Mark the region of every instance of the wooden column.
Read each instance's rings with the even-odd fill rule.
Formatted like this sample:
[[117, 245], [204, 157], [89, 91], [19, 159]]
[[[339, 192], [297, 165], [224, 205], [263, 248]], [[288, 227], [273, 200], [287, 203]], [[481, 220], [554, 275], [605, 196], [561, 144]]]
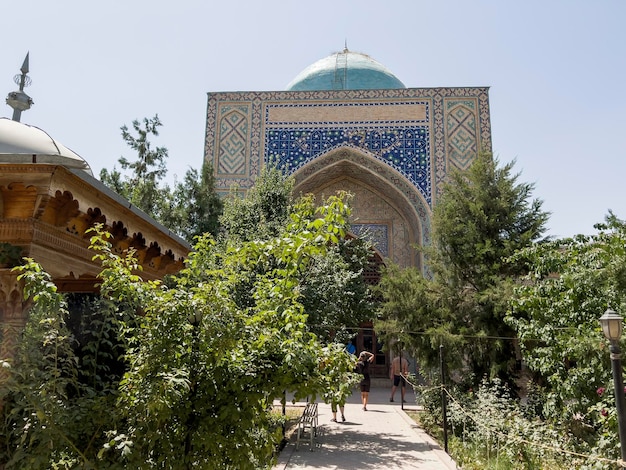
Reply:
[[[18, 341], [21, 333], [26, 323], [29, 301], [23, 299], [23, 283], [17, 280], [18, 274], [6, 268], [0, 268], [0, 360], [11, 362], [14, 358]], [[6, 371], [0, 366], [0, 382], [4, 380], [6, 376]]]

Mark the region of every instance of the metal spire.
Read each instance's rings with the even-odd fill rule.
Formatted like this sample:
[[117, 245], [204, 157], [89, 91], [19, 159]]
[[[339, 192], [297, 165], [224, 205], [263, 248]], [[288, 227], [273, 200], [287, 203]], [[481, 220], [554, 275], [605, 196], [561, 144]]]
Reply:
[[34, 103], [32, 99], [23, 91], [25, 87], [29, 86], [31, 83], [31, 79], [26, 75], [29, 71], [29, 53], [28, 51], [21, 68], [21, 74], [17, 74], [14, 78], [15, 83], [19, 86], [19, 90], [9, 93], [6, 99], [6, 104], [13, 108], [13, 120], [19, 122], [21, 118], [22, 111], [28, 110]]

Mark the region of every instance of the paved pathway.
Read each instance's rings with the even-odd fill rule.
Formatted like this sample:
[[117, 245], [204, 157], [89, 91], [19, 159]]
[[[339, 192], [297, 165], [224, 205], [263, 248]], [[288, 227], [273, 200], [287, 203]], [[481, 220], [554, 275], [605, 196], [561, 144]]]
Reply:
[[[318, 435], [312, 450], [307, 439], [301, 440], [299, 448], [295, 450], [295, 433], [281, 453], [277, 464], [273, 470], [330, 470], [349, 469], [366, 470], [381, 469], [390, 470], [397, 469], [450, 470], [457, 469], [456, 465], [437, 443], [414, 423], [401, 409], [399, 389], [394, 403], [389, 403], [390, 387], [372, 387], [367, 411], [361, 410], [360, 392], [355, 391], [348, 401], [345, 411], [346, 423], [329, 422], [332, 416], [329, 405], [319, 403], [319, 420]], [[414, 395], [407, 390], [405, 410], [417, 410]]]

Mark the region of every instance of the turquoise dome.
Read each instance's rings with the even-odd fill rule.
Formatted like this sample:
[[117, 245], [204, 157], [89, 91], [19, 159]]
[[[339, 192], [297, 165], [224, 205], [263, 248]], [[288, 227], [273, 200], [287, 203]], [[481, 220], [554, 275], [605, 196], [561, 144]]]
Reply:
[[302, 71], [287, 87], [287, 91], [303, 91], [336, 90], [347, 89], [352, 90], [375, 89], [393, 89], [406, 88], [404, 84], [392, 73], [382, 65], [367, 55], [362, 53], [354, 52], [345, 49], [341, 52], [335, 53], [314, 63]]

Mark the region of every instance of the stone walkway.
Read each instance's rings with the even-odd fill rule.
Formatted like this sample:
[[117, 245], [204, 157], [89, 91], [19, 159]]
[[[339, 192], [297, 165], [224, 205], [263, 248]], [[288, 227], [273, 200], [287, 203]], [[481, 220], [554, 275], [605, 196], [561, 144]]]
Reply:
[[[346, 423], [329, 421], [332, 416], [329, 405], [319, 403], [319, 419], [318, 434], [312, 450], [307, 439], [301, 440], [299, 447], [296, 451], [296, 438], [295, 433], [280, 455], [274, 470], [327, 470], [350, 469], [366, 470], [385, 469], [453, 470], [459, 468], [436, 442], [413, 422], [401, 408], [399, 389], [396, 393], [396, 402], [389, 403], [390, 388], [380, 387], [372, 387], [367, 411], [363, 411], [360, 402], [360, 392], [355, 391], [348, 401], [345, 411]], [[408, 388], [404, 410], [418, 410], [413, 393]]]

